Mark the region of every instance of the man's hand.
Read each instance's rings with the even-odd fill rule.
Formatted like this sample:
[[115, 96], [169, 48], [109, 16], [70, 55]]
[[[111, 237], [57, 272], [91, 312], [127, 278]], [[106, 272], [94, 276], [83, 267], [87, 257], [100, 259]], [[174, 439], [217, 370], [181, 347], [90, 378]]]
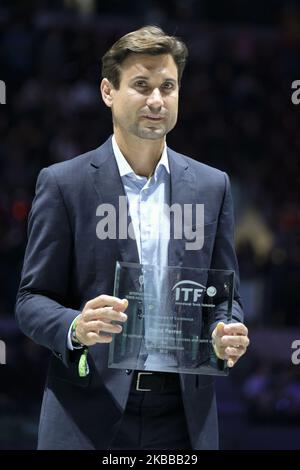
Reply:
[[219, 322], [213, 332], [212, 335], [213, 346], [216, 354], [220, 359], [227, 360], [228, 367], [233, 367], [240, 357], [245, 353], [248, 346], [250, 342], [248, 336], [248, 330], [243, 323], [238, 323], [226, 324], [222, 322]]
[[86, 346], [90, 346], [99, 343], [110, 343], [112, 340], [112, 335], [106, 333], [120, 333], [122, 330], [122, 326], [112, 324], [111, 321], [119, 321], [124, 322], [127, 320], [127, 316], [124, 312], [128, 305], [127, 299], [121, 299], [107, 295], [101, 295], [88, 301], [85, 306], [82, 312], [78, 317], [76, 328], [76, 337], [80, 343]]

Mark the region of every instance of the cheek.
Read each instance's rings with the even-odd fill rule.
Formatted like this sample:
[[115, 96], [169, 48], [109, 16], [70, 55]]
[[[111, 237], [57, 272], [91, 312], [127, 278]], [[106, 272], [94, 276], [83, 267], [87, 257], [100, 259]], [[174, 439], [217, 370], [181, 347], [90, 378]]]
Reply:
[[174, 103], [176, 102], [172, 103], [172, 104], [169, 109], [170, 109], [170, 113], [172, 120], [176, 120], [178, 115], [178, 103]]
[[123, 101], [127, 103], [127, 105], [133, 108], [135, 108], [141, 106], [142, 106], [146, 99], [144, 99], [146, 98], [139, 93], [138, 93], [134, 90], [128, 90], [126, 94], [123, 98]]
[[134, 117], [135, 113], [141, 108], [143, 107], [144, 103], [144, 99], [134, 91], [128, 91], [127, 93], [118, 100], [117, 105], [118, 112], [122, 114]]
[[170, 110], [173, 114], [177, 114], [178, 110], [178, 99], [175, 95], [174, 97], [170, 97], [170, 99], [168, 103], [168, 106]]
[[128, 106], [128, 100], [125, 98], [121, 98], [123, 99], [119, 99], [113, 103], [113, 111], [114, 115], [120, 119], [123, 117], [126, 119], [127, 119], [127, 117], [130, 113], [130, 106]]

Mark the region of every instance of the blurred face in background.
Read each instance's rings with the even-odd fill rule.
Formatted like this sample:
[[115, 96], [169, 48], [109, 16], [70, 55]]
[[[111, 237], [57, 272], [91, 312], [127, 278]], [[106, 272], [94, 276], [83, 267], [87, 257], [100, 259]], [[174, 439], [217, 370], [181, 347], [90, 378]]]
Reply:
[[171, 54], [163, 54], [155, 56], [144, 54], [130, 54], [121, 65], [120, 84], [119, 89], [115, 89], [107, 79], [103, 79], [101, 86], [103, 99], [107, 105], [111, 107], [115, 134], [121, 133], [124, 138], [129, 134], [139, 138], [153, 140], [164, 139], [166, 134], [173, 129], [177, 121], [178, 109], [178, 73], [176, 65]]

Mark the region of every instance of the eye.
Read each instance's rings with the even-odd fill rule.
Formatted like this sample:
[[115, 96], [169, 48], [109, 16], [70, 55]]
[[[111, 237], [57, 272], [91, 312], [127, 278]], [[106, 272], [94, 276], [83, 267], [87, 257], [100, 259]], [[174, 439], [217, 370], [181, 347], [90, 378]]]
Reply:
[[175, 86], [173, 82], [166, 82], [163, 84], [163, 88], [169, 90], [170, 90], [174, 89], [174, 85]]
[[139, 80], [135, 82], [135, 86], [139, 87], [140, 88], [146, 88], [147, 86], [147, 85], [146, 81], [142, 80]]

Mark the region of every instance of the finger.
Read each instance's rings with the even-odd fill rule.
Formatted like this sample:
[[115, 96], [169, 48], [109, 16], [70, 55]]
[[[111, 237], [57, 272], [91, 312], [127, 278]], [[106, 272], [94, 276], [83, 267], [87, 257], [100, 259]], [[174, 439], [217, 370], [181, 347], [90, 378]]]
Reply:
[[113, 339], [111, 335], [100, 335], [94, 332], [90, 332], [88, 333], [87, 334], [87, 345], [92, 345], [98, 343], [110, 343], [112, 340]]
[[85, 331], [87, 332], [92, 331], [97, 333], [102, 331], [114, 333], [120, 333], [123, 329], [121, 325], [117, 324], [112, 324], [107, 322], [101, 321], [92, 321], [85, 324]]
[[224, 335], [224, 331], [225, 323], [223, 322], [219, 322], [216, 327], [215, 330], [215, 338], [220, 338]]
[[89, 345], [95, 344], [97, 342], [98, 338], [99, 335], [97, 333], [93, 332], [88, 332], [86, 335], [86, 340], [87, 338], [86, 344]]
[[109, 333], [120, 333], [122, 330], [122, 326], [120, 325], [114, 325], [109, 323], [103, 322], [96, 322], [101, 324], [98, 330], [99, 334], [102, 332]]
[[233, 357], [239, 357], [243, 355], [245, 353], [245, 349], [243, 348], [238, 348], [228, 347], [225, 349], [225, 353], [228, 359], [232, 356]]
[[104, 308], [100, 308], [89, 310], [83, 313], [84, 318], [85, 322], [89, 322], [89, 321], [105, 319], [110, 321], [114, 320], [115, 321], [119, 321], [123, 322], [127, 320], [127, 316], [125, 313], [114, 310], [112, 307], [102, 307]]
[[239, 357], [235, 356], [230, 356], [227, 361], [227, 365], [228, 367], [232, 367], [236, 364], [239, 359]]
[[239, 347], [247, 347], [249, 343], [249, 341], [248, 337], [244, 336], [230, 336], [224, 335], [221, 339], [221, 344], [222, 346]]
[[224, 334], [229, 335], [240, 335], [247, 336], [248, 334], [248, 330], [246, 326], [242, 323], [233, 323], [231, 324], [226, 324], [224, 327]]
[[231, 368], [235, 365], [238, 359], [237, 357], [230, 357], [227, 362], [228, 367]]
[[90, 300], [86, 303], [85, 307], [89, 309], [95, 309], [108, 306], [113, 307], [114, 310], [118, 311], [122, 311], [126, 309], [128, 305], [128, 300], [126, 299], [120, 299], [116, 297], [111, 296], [102, 294], [102, 295]]
[[[102, 309], [98, 309], [102, 311], [101, 316], [100, 314], [101, 319], [111, 321], [119, 321], [124, 322], [126, 321], [128, 317], [126, 313], [121, 312], [113, 310], [112, 307], [106, 307]], [[97, 308], [96, 312], [98, 310]]]

